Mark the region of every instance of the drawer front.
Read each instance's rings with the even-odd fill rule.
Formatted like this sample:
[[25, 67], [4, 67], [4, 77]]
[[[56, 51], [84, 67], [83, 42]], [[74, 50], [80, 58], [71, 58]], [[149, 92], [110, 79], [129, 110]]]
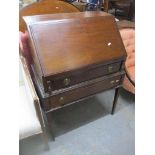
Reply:
[[107, 65], [102, 65], [98, 67], [91, 69], [90, 69], [86, 71], [79, 71], [78, 73], [78, 71], [67, 76], [62, 78], [63, 77], [56, 79], [55, 79], [51, 82], [52, 88], [52, 90], [56, 90], [67, 87], [80, 83], [86, 81], [99, 77], [113, 73], [118, 72], [120, 70], [121, 62], [116, 62], [118, 63], [115, 63]]
[[124, 73], [123, 75], [119, 75], [105, 79], [101, 81], [96, 82], [83, 86], [81, 86], [78, 88], [73, 89], [50, 97], [50, 101], [48, 98], [43, 104], [43, 108], [47, 111], [51, 110], [55, 108], [63, 106], [67, 104], [81, 99], [85, 97], [86, 97], [99, 93], [103, 91], [117, 86], [121, 84], [124, 76]]

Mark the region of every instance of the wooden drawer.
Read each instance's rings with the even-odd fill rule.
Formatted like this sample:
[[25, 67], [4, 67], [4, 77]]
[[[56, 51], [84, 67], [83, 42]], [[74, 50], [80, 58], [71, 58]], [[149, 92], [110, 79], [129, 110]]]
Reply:
[[96, 78], [113, 73], [115, 73], [119, 71], [121, 67], [121, 62], [117, 62], [112, 64], [106, 65], [101, 65], [97, 67], [93, 67], [93, 68], [81, 71], [82, 70], [74, 72], [67, 74], [67, 76], [63, 75], [65, 76], [59, 76], [58, 78], [54, 78], [51, 82], [52, 90], [57, 90], [59, 89], [68, 87], [82, 82], [90, 80]]
[[97, 79], [81, 83], [75, 86], [74, 87], [67, 90], [68, 89], [63, 89], [65, 90], [61, 92], [57, 91], [55, 92], [57, 93], [52, 93], [52, 95], [49, 100], [49, 98], [44, 99], [43, 104], [42, 103], [44, 110], [48, 111], [58, 107], [60, 107], [72, 102], [77, 101], [83, 98], [99, 93], [105, 90], [119, 86], [122, 82], [123, 76], [124, 78], [124, 73], [115, 73], [115, 74], [104, 77], [97, 78]]

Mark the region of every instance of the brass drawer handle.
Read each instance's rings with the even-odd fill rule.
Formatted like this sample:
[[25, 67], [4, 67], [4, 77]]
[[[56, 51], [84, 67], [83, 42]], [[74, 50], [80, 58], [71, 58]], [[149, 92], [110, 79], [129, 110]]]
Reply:
[[120, 82], [118, 81], [120, 80], [116, 80], [116, 83]]
[[113, 85], [115, 82], [113, 79], [110, 83]]
[[62, 105], [64, 105], [64, 101], [65, 101], [64, 97], [60, 97], [59, 99], [59, 103]]
[[119, 80], [114, 80], [116, 81], [113, 80], [109, 82], [112, 84], [112, 85], [119, 82]]
[[67, 86], [69, 85], [71, 80], [69, 78], [65, 78], [64, 81], [64, 85]]
[[111, 72], [109, 73], [113, 72], [113, 66], [109, 66], [108, 68], [108, 72]]

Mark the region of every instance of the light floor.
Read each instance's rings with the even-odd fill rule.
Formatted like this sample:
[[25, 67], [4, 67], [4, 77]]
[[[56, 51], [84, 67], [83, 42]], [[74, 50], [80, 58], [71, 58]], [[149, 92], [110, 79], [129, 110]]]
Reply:
[[134, 131], [135, 123], [135, 109], [134, 98], [135, 97], [123, 90], [121, 92], [116, 109], [114, 116], [110, 114], [112, 103], [114, 91], [112, 90], [100, 94], [88, 99], [56, 111], [52, 113], [53, 119], [53, 130], [55, 134], [56, 138], [54, 142], [50, 140], [49, 143], [50, 148], [49, 152], [44, 149], [44, 144], [40, 136], [36, 136], [19, 142], [20, 150], [20, 155], [134, 155], [135, 149], [135, 135], [134, 137], [135, 129]]

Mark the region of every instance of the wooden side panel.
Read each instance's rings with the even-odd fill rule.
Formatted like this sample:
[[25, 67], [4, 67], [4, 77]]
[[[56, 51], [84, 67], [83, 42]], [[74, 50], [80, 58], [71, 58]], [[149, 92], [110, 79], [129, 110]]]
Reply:
[[33, 63], [32, 61], [33, 69], [35, 70], [35, 74], [36, 74], [41, 84], [43, 81], [42, 79], [43, 75], [43, 74], [40, 64], [36, 50], [33, 42], [32, 36], [29, 32], [28, 34], [28, 41], [30, 49], [30, 53], [32, 58]]

